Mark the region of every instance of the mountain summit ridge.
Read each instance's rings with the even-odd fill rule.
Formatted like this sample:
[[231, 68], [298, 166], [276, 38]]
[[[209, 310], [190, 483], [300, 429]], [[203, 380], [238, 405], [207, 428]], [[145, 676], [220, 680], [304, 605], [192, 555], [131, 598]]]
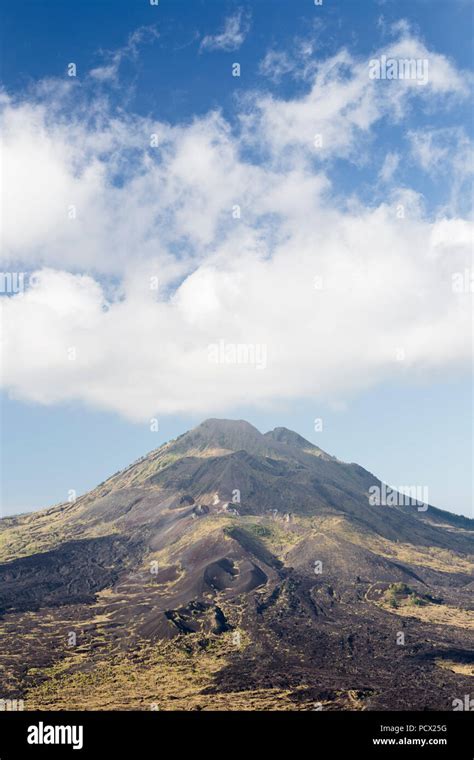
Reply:
[[191, 449], [196, 448], [202, 450], [219, 448], [234, 451], [242, 450], [252, 453], [265, 455], [272, 451], [277, 452], [282, 451], [281, 446], [283, 445], [302, 450], [312, 451], [325, 458], [334, 459], [317, 446], [304, 438], [297, 433], [284, 427], [277, 427], [265, 433], [261, 433], [256, 427], [244, 420], [209, 418], [169, 443], [170, 449], [183, 453], [187, 448]]

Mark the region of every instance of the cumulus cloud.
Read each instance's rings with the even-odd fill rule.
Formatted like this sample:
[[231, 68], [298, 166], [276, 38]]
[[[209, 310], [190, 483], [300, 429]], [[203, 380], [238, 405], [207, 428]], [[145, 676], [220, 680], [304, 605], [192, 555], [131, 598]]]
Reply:
[[200, 50], [230, 52], [238, 49], [243, 43], [250, 29], [250, 15], [240, 10], [225, 19], [223, 30], [215, 35], [205, 35], [201, 41]]
[[[336, 400], [389, 377], [459, 365], [469, 359], [469, 295], [454, 295], [451, 288], [452, 273], [466, 264], [467, 248], [462, 239], [448, 231], [418, 219], [401, 225], [389, 206], [347, 215], [320, 208], [325, 217], [315, 236], [307, 223], [286, 242], [278, 247], [271, 259], [230, 244], [229, 255], [204, 262], [184, 279], [169, 298], [161, 298], [151, 287], [152, 280], [146, 278], [123, 299], [108, 300], [98, 282], [89, 277], [51, 270], [40, 270], [25, 292], [4, 301], [4, 381], [17, 397], [47, 403], [77, 398], [98, 407], [116, 410], [133, 419], [146, 419], [154, 413], [223, 411], [245, 402], [261, 405], [280, 399], [317, 396]], [[222, 341], [228, 346], [265, 346], [267, 366], [210, 361], [209, 347]], [[396, 362], [402, 349], [405, 361]]]
[[[469, 266], [472, 224], [461, 216], [426, 218], [422, 199], [413, 188], [394, 188], [368, 207], [333, 185], [331, 158], [361, 152], [361, 138], [372, 139], [375, 125], [383, 119], [399, 119], [414, 98], [463, 97], [463, 78], [448, 61], [436, 56], [442, 76], [423, 89], [406, 82], [373, 82], [368, 79], [367, 66], [344, 51], [320, 64], [306, 95], [283, 101], [263, 93], [242, 104], [240, 132], [215, 111], [185, 124], [170, 124], [113, 109], [103, 98], [88, 100], [76, 83], [61, 86], [59, 95], [53, 83], [41, 83], [35, 96], [2, 99], [3, 186], [10, 188], [5, 203], [3, 270], [30, 272], [24, 291], [1, 299], [3, 315], [3, 386], [15, 397], [49, 404], [73, 399], [138, 420], [173, 412], [224, 413], [243, 404], [266, 405], [302, 397], [316, 397], [338, 402], [389, 377], [408, 377], [468, 364], [470, 353], [470, 293], [452, 287], [453, 275]], [[416, 40], [404, 38], [393, 49], [425, 52]], [[320, 129], [327, 152], [315, 150], [312, 133]], [[392, 158], [384, 169], [387, 182], [396, 165]], [[252, 361], [258, 346], [265, 361]]]

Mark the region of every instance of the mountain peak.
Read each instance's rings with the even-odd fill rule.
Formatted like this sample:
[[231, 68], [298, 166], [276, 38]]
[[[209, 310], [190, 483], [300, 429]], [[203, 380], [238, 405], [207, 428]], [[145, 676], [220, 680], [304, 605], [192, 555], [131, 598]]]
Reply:
[[238, 420], [215, 418], [208, 418], [191, 430], [190, 432], [202, 431], [211, 434], [234, 433], [238, 432], [261, 436], [261, 434], [255, 427], [248, 422], [242, 419]]
[[277, 427], [272, 430], [267, 432], [264, 437], [273, 441], [290, 446], [295, 449], [299, 449], [308, 452], [312, 453], [326, 460], [335, 459], [320, 448], [297, 433], [285, 427]]
[[187, 449], [196, 449], [200, 450], [211, 449], [226, 449], [232, 451], [245, 450], [251, 452], [257, 448], [261, 448], [265, 437], [253, 426], [244, 420], [235, 420], [211, 418], [206, 420], [177, 439], [174, 448], [180, 451]]
[[313, 444], [295, 432], [285, 427], [277, 427], [272, 430], [265, 433], [265, 437], [266, 437], [279, 442], [305, 449], [314, 447], [314, 444]]

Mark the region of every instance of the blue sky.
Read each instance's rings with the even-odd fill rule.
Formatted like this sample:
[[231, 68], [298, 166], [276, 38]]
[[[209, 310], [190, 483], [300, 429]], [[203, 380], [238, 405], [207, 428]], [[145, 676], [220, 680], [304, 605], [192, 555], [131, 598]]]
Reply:
[[[2, 116], [7, 158], [3, 185], [12, 188], [3, 251], [3, 272], [25, 272], [25, 292], [4, 294], [2, 510], [5, 515], [64, 501], [70, 488], [82, 493], [133, 460], [209, 416], [244, 417], [263, 430], [286, 424], [341, 459], [358, 462], [392, 485], [427, 485], [433, 505], [468, 515], [472, 510], [471, 257], [471, 167], [472, 7], [465, 0], [353, 1], [272, 0], [249, 3], [201, 0], [69, 2], [3, 2]], [[368, 81], [368, 62], [383, 55], [429, 61], [429, 82]], [[265, 366], [212, 365], [207, 349], [219, 343], [265, 347]], [[68, 64], [75, 63], [77, 77], [67, 76]], [[323, 431], [315, 431], [314, 419], [323, 419]], [[153, 419], [159, 419], [159, 432], [149, 431]], [[240, 77], [231, 76], [234, 63], [240, 64]]]

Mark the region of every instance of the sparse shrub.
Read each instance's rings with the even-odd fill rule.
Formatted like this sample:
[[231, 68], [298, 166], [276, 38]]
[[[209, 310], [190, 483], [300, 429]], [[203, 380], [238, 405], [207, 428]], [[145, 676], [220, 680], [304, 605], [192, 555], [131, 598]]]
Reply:
[[405, 596], [413, 593], [412, 589], [406, 584], [402, 582], [398, 582], [390, 585], [390, 590], [395, 594], [401, 596]]
[[256, 524], [252, 524], [247, 526], [246, 526], [248, 531], [254, 535], [263, 538], [267, 538], [271, 537], [272, 533], [269, 528], [262, 525]]
[[427, 603], [426, 602], [425, 600], [414, 593], [412, 593], [409, 599], [409, 604], [415, 606], [423, 606]]

